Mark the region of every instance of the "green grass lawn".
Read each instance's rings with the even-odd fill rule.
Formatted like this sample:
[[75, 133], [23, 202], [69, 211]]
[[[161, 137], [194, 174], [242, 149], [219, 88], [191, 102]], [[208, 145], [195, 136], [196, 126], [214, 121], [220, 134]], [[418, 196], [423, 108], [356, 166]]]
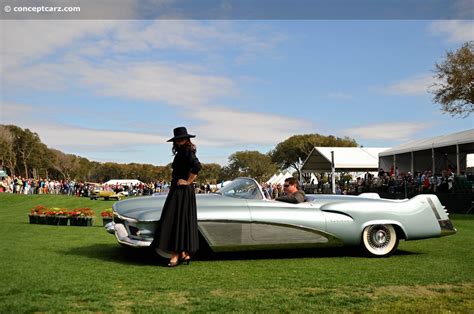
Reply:
[[[311, 312], [474, 312], [474, 217], [461, 215], [451, 217], [458, 231], [456, 235], [442, 238], [400, 243], [398, 252], [390, 258], [375, 259], [363, 257], [354, 249], [332, 249], [199, 255], [191, 265], [168, 269], [165, 261], [156, 257], [151, 251], [124, 249], [117, 244], [114, 236], [107, 233], [101, 226], [100, 211], [111, 206], [113, 201], [94, 201], [84, 198], [42, 195], [31, 196], [0, 194], [0, 229], [2, 248], [0, 252], [0, 313], [23, 312], [167, 312], [193, 311], [202, 312], [214, 311]], [[53, 207], [92, 207], [98, 216], [94, 227], [28, 225], [28, 210], [38, 204]]]

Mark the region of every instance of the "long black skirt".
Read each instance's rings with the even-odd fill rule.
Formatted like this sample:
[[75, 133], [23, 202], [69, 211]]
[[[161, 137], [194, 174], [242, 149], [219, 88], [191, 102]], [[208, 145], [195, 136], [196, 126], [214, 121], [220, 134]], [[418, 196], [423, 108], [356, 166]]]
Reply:
[[196, 199], [194, 189], [192, 185], [172, 187], [169, 192], [163, 207], [157, 235], [155, 235], [156, 246], [160, 249], [167, 252], [178, 252], [185, 251], [191, 253], [197, 252], [199, 245], [199, 238], [197, 220]]

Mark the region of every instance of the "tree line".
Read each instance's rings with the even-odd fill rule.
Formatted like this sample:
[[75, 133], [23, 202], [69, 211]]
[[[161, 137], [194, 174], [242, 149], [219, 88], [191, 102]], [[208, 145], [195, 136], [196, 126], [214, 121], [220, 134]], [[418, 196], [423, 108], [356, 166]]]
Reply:
[[[104, 182], [115, 178], [130, 179], [138, 179], [144, 182], [161, 181], [171, 181], [171, 163], [164, 166], [158, 166], [150, 164], [103, 162], [90, 161], [86, 158], [72, 154], [67, 154], [56, 149], [49, 148], [43, 143], [36, 132], [13, 125], [0, 125], [0, 163], [9, 175], [30, 178], [47, 178], [59, 180], [73, 180], [85, 182]], [[198, 179], [199, 183], [209, 183], [213, 184], [243, 176], [252, 177], [262, 182], [267, 180], [280, 169], [292, 168], [299, 172], [300, 161], [305, 159], [315, 146], [334, 146], [357, 147], [356, 141], [348, 137], [341, 138], [333, 136], [325, 136], [318, 134], [307, 134], [305, 135], [294, 135], [280, 143], [272, 150], [266, 154], [255, 151], [238, 151], [229, 156], [227, 166], [221, 166], [215, 163], [203, 163]]]

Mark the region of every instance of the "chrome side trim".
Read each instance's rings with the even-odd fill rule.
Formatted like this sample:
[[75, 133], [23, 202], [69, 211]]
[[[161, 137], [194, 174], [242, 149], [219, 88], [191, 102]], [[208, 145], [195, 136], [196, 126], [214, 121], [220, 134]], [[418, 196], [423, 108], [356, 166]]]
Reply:
[[333, 235], [324, 231], [296, 225], [278, 223], [237, 221], [227, 220], [202, 220], [198, 222], [199, 230], [213, 251], [219, 252], [224, 251], [259, 250], [271, 249], [292, 248], [331, 247], [338, 246], [342, 246], [343, 242]]
[[347, 213], [341, 211], [333, 210], [321, 209], [322, 212], [338, 214], [341, 215], [346, 216], [352, 220], [354, 220], [354, 218], [350, 215]]
[[441, 218], [436, 208], [436, 207], [430, 197], [428, 197], [426, 198], [434, 214], [435, 215], [437, 220], [440, 220]]
[[270, 250], [291, 249], [300, 249], [337, 247], [339, 245], [332, 245], [328, 243], [316, 243], [312, 244], [302, 243], [292, 243], [294, 244], [288, 243], [290, 244], [264, 244], [242, 245], [238, 245], [234, 246], [232, 245], [210, 246], [211, 250], [215, 252], [253, 251], [262, 250]]
[[200, 220], [198, 223], [198, 228], [201, 233], [211, 248], [223, 246], [229, 246], [252, 245], [253, 243], [251, 236], [251, 227], [250, 223], [246, 222], [227, 220]]

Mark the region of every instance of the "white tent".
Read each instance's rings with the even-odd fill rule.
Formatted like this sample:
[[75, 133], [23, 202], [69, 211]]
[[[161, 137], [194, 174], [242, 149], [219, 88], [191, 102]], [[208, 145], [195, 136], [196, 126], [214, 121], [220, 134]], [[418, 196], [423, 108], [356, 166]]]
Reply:
[[470, 129], [464, 131], [428, 138], [407, 143], [380, 153], [380, 167], [387, 171], [392, 167], [396, 167], [402, 172], [409, 172], [430, 170], [434, 173], [440, 173], [449, 166], [456, 168], [457, 175], [467, 170], [467, 155], [474, 153], [474, 129]]
[[354, 147], [314, 147], [314, 148], [303, 163], [302, 170], [304, 172], [332, 172], [331, 152], [334, 152], [334, 167], [336, 172], [344, 171], [345, 172], [354, 172], [371, 170], [375, 171], [378, 170], [379, 161], [378, 159], [379, 153], [387, 150], [390, 148], [376, 148]]
[[142, 182], [136, 179], [112, 179], [108, 181], [103, 184], [110, 185], [126, 185], [128, 186], [132, 185], [136, 185], [144, 182]]
[[266, 183], [268, 184], [272, 184], [270, 183], [273, 182], [278, 176], [279, 175], [275, 174], [268, 180], [267, 181]]
[[304, 162], [301, 171], [306, 173], [321, 172], [331, 172], [331, 179], [332, 193], [335, 194], [335, 172], [348, 172], [371, 171], [377, 171], [379, 167], [379, 153], [387, 150], [390, 148], [376, 148], [354, 147], [314, 147], [313, 149]]
[[292, 177], [292, 174], [287, 171], [283, 171], [285, 172], [281, 172], [278, 174], [276, 174], [265, 183], [269, 184], [283, 184], [286, 178], [291, 177]]

